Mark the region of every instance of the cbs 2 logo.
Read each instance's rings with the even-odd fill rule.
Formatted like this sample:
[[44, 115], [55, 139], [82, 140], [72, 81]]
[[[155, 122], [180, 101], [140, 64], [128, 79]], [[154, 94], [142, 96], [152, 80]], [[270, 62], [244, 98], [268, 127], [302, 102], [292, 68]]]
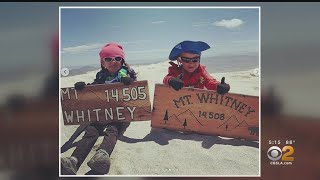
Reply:
[[[273, 161], [276, 161], [281, 159], [283, 161], [294, 161], [294, 157], [290, 157], [292, 156], [294, 152], [294, 148], [291, 146], [284, 146], [282, 149], [282, 150], [277, 146], [273, 146], [269, 148], [267, 154], [268, 158]], [[284, 154], [281, 153], [284, 152]]]

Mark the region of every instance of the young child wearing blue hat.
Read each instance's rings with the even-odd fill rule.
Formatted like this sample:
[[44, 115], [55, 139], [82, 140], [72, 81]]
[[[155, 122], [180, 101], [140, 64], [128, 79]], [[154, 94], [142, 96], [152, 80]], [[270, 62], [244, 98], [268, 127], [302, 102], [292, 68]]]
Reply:
[[[216, 90], [219, 94], [223, 94], [227, 93], [230, 89], [230, 85], [224, 82], [225, 78], [222, 78], [221, 82], [219, 82], [214, 78], [206, 71], [206, 67], [200, 64], [201, 52], [206, 50], [211, 47], [206, 43], [201, 41], [183, 41], [175, 46], [172, 50], [169, 56], [171, 66], [168, 70], [168, 74], [164, 78], [163, 83], [173, 88], [177, 91], [184, 87], [190, 87], [203, 89], [205, 88], [209, 90]], [[177, 60], [178, 64], [174, 63], [175, 60]]]

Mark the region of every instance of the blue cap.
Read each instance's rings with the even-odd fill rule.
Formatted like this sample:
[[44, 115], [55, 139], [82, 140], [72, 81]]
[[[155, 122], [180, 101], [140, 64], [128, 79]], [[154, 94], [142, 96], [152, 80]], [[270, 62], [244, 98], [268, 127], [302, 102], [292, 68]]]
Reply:
[[210, 48], [210, 47], [207, 43], [200, 41], [183, 41], [175, 46], [171, 51], [169, 57], [170, 60], [176, 60], [179, 55], [183, 52], [187, 52], [195, 54], [199, 54], [200, 55], [202, 51], [204, 51]]

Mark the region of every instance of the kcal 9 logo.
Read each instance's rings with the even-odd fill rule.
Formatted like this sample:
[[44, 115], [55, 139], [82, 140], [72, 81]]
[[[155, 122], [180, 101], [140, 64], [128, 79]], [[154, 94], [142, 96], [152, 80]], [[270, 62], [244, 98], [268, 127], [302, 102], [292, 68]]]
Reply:
[[273, 161], [277, 161], [281, 159], [283, 161], [294, 161], [294, 157], [291, 157], [292, 154], [293, 156], [294, 150], [295, 149], [291, 146], [284, 146], [282, 149], [282, 150], [277, 146], [273, 146], [269, 148], [267, 154], [268, 158]]

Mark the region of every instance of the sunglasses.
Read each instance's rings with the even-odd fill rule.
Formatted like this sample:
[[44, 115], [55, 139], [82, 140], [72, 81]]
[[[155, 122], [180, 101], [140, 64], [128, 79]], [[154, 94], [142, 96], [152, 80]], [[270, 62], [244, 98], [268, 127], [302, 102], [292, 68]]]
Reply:
[[105, 60], [103, 61], [107, 62], [111, 62], [112, 60], [119, 61], [117, 62], [124, 60], [122, 57], [118, 57], [110, 58], [112, 57], [107, 57], [103, 59]]
[[180, 60], [186, 63], [190, 63], [191, 62], [196, 63], [200, 61], [200, 57], [189, 58], [187, 57], [179, 57], [182, 59]]

